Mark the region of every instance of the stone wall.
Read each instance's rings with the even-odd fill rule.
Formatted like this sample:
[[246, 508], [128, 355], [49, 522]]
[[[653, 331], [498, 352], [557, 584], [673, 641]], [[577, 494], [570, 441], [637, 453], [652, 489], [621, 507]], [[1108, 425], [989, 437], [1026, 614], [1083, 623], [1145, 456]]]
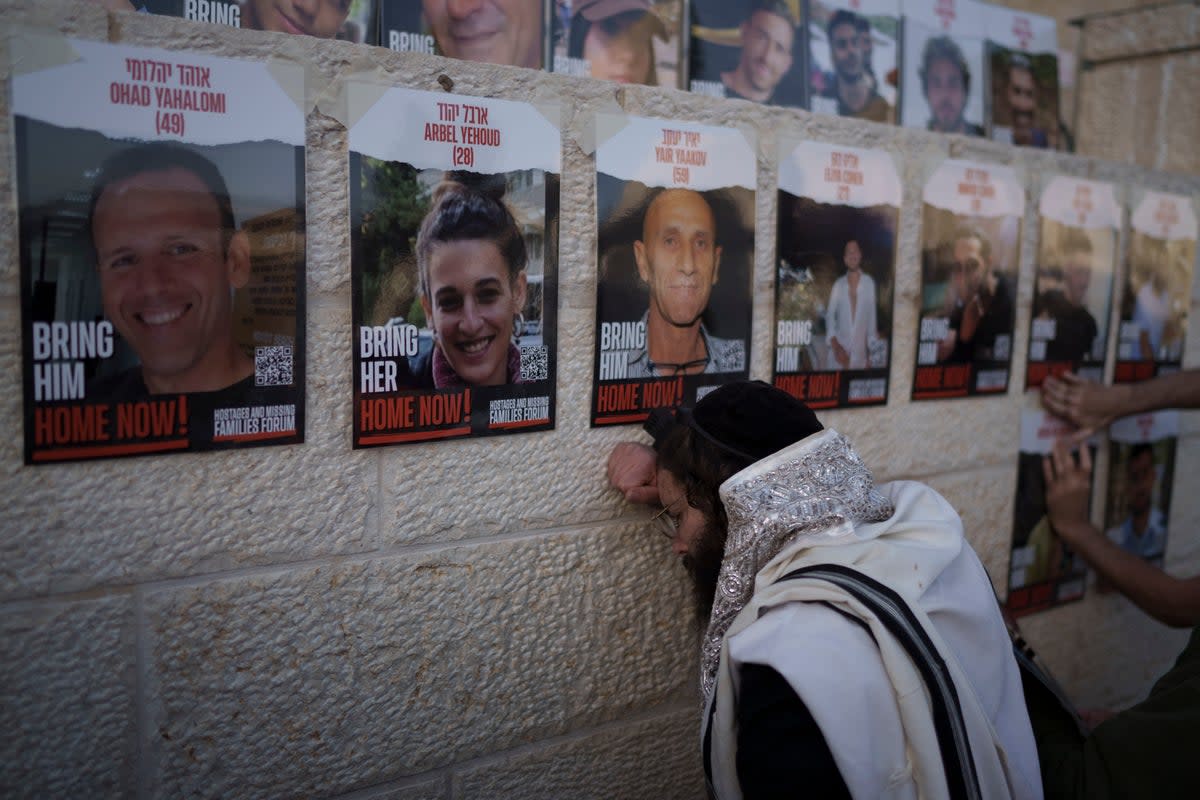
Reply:
[[[623, 89], [579, 79], [131, 14], [112, 14], [65, 0], [0, 0], [0, 64], [9, 65], [10, 35], [27, 26], [87, 38], [253, 59], [284, 58], [304, 63], [315, 85], [332, 82], [367, 59], [395, 84], [439, 92], [438, 76], [450, 76], [456, 93], [559, 103], [564, 111], [557, 430], [496, 440], [451, 442], [355, 451], [350, 448], [351, 395], [345, 358], [350, 337], [347, 134], [340, 123], [315, 111], [308, 116], [308, 419], [305, 445], [31, 468], [22, 466], [20, 301], [10, 84], [0, 85], [0, 405], [3, 494], [0, 584], [0, 795], [18, 797], [565, 798], [691, 798], [703, 796], [697, 747], [696, 640], [684, 572], [645, 524], [645, 515], [605, 489], [603, 461], [610, 445], [639, 431], [588, 428], [595, 299], [593, 161], [583, 146], [594, 111], [611, 110], [757, 129], [760, 142], [752, 376], [769, 377], [773, 286], [776, 146], [780, 133], [888, 150], [900, 166], [907, 197], [900, 222], [891, 399], [886, 407], [822, 414], [825, 422], [852, 437], [880, 479], [917, 478], [933, 484], [962, 512], [970, 539], [1003, 592], [1016, 481], [1017, 431], [1036, 246], [1032, 201], [1025, 219], [1012, 387], [1005, 397], [910, 404], [919, 290], [920, 189], [928, 168], [946, 156], [1011, 164], [1031, 187], [1040, 175], [1058, 173], [1113, 181], [1127, 203], [1134, 184], [1200, 196], [1200, 180], [1140, 168], [640, 87]], [[1182, 645], [1185, 635], [1153, 623], [1119, 597], [1090, 594], [1082, 602], [1027, 618], [1027, 635], [1083, 706], [1118, 705], [1136, 700]], [[1200, 571], [1200, 495], [1175, 492], [1167, 567], [1180, 575]], [[1177, 475], [1200, 472], [1200, 417], [1185, 414]], [[1192, 321], [1187, 363], [1200, 366], [1200, 324]]]

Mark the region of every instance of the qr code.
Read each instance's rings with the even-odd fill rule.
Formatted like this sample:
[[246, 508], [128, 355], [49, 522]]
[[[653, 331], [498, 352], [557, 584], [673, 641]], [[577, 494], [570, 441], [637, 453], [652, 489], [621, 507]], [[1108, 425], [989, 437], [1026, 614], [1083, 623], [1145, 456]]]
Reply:
[[533, 381], [546, 380], [548, 376], [548, 352], [545, 345], [520, 347], [520, 371], [523, 381]]
[[291, 385], [293, 381], [293, 352], [291, 346], [264, 346], [255, 348], [255, 386], [278, 386]]

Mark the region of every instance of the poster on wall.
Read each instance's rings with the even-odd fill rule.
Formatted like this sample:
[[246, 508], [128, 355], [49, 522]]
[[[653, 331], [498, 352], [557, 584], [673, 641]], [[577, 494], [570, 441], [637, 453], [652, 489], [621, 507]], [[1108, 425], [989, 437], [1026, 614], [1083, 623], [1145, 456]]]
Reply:
[[803, 0], [778, 0], [774, 2], [729, 2], [725, 0], [690, 0], [689, 91], [713, 97], [730, 97], [779, 106], [806, 107], [805, 43], [801, 26]]
[[925, 185], [922, 218], [922, 286], [917, 359], [912, 399], [928, 399], [1004, 393], [1008, 387], [1013, 333], [1021, 222], [1024, 211], [1024, 190], [1014, 171], [1006, 166], [957, 160], [941, 161]]
[[1059, 150], [1059, 107], [1058, 44], [1055, 18], [988, 4], [986, 8], [987, 63], [989, 80], [987, 90], [989, 130], [991, 139], [1006, 144]]
[[684, 0], [557, 0], [554, 6], [552, 53], [552, 71], [628, 84], [683, 88], [680, 60], [684, 12]]
[[774, 384], [815, 408], [884, 404], [887, 399], [895, 276], [895, 250], [902, 185], [891, 156], [887, 152], [813, 142], [782, 141], [780, 151], [774, 371]]
[[555, 415], [555, 360], [557, 353], [557, 276], [560, 143], [557, 109], [518, 102], [425, 92], [353, 82], [347, 86], [348, 106], [356, 121], [349, 131], [352, 247], [354, 447], [360, 448], [438, 439], [507, 434], [554, 428]]
[[1177, 411], [1162, 411], [1119, 419], [1110, 426], [1110, 455], [1105, 522], [1106, 534], [1110, 540], [1127, 551], [1161, 568], [1167, 544], [1168, 522], [1173, 485], [1176, 446], [1179, 426]]
[[1118, 348], [1114, 383], [1134, 382], [1179, 370], [1182, 360], [1186, 335], [1197, 243], [1197, 217], [1190, 197], [1143, 190], [1133, 204], [1126, 276], [1121, 304]]
[[[1042, 410], [1037, 392], [1026, 392], [1021, 413], [1020, 445], [1011, 555], [1006, 606], [1015, 615], [1030, 613], [1082, 598], [1086, 582], [1086, 563], [1057, 537], [1047, 517], [1043, 461], [1051, 453], [1056, 439], [1073, 434], [1075, 429], [1068, 423]], [[1085, 444], [1094, 460], [1095, 444], [1089, 442]]]
[[973, 136], [984, 136], [984, 49], [985, 16], [982, 4], [971, 0], [905, 0], [903, 7], [903, 68], [901, 76], [901, 124], [908, 127]]
[[275, 0], [86, 0], [114, 10], [141, 11], [245, 29], [305, 35], [363, 43], [374, 43], [374, 25], [377, 0], [309, 0], [305, 2], [280, 3]]
[[1047, 376], [1058, 376], [1070, 370], [1096, 382], [1102, 382], [1121, 213], [1112, 184], [1056, 175], [1047, 182], [1039, 203], [1039, 240], [1026, 379], [1026, 388], [1039, 387]]
[[302, 442], [304, 429], [305, 236], [303, 75], [299, 69], [186, 53], [26, 34], [15, 48], [29, 48], [29, 61], [45, 64], [46, 54], [57, 54], [60, 62], [14, 75], [12, 95], [19, 209], [26, 464], [120, 456]]
[[448, 0], [376, 0], [380, 5], [379, 45], [397, 51], [433, 54], [470, 61], [541, 69], [545, 63], [547, 7], [548, 0], [508, 0], [504, 2], [459, 3]]
[[898, 65], [900, 22], [900, 0], [810, 0], [808, 7], [809, 94], [812, 111], [870, 120], [882, 123], [895, 123], [898, 94]]
[[597, 260], [598, 264], [595, 378], [591, 418], [593, 426], [637, 422], [646, 418], [652, 409], [694, 404], [705, 392], [725, 382], [747, 378], [751, 322], [757, 144], [753, 132], [677, 121], [599, 113], [596, 118], [597, 219]]

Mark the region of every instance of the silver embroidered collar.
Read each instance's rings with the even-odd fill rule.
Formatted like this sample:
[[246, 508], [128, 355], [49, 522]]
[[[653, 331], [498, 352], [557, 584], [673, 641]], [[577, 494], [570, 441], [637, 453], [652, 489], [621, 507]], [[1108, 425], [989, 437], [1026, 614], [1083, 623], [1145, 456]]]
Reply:
[[753, 594], [755, 575], [786, 547], [803, 540], [820, 541], [852, 536], [855, 523], [885, 521], [895, 512], [890, 501], [875, 489], [871, 473], [845, 437], [828, 428], [751, 465], [723, 483], [719, 491], [728, 519], [728, 533], [711, 618], [703, 639], [701, 657], [701, 686], [706, 703], [714, 687], [724, 635]]

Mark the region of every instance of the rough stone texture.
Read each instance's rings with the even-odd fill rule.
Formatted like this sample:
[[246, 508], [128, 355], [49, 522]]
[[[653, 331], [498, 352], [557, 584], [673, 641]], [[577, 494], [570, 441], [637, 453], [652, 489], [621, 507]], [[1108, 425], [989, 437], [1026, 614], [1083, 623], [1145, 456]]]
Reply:
[[134, 720], [132, 606], [129, 597], [111, 597], [92, 601], [26, 604], [5, 608], [0, 615], [0, 767], [0, 795], [11, 798], [85, 797], [90, 798], [125, 797], [134, 795], [133, 765]]
[[[0, 81], [0, 413], [5, 516], [0, 524], [0, 617], [6, 626], [3, 677], [6, 737], [5, 793], [49, 796], [339, 796], [348, 800], [502, 796], [574, 796], [602, 786], [606, 797], [700, 796], [694, 748], [695, 639], [683, 573], [635, 511], [604, 487], [604, 459], [614, 441], [644, 437], [636, 426], [592, 430], [589, 424], [595, 317], [595, 208], [590, 126], [596, 111], [615, 110], [754, 130], [759, 150], [751, 375], [770, 377], [778, 142], [786, 136], [888, 150], [906, 186], [898, 233], [895, 323], [888, 406], [823, 413], [824, 422], [851, 437], [879, 479], [926, 479], [962, 513], [968, 537], [1002, 591], [1008, 560], [1019, 420], [1036, 248], [1035, 207], [1040, 176], [1069, 174], [1200, 197], [1194, 137], [1200, 56], [1114, 62], [1084, 75], [1079, 146], [1114, 163], [641, 87], [618, 89], [598, 82], [142, 15], [112, 14], [68, 0], [0, 0], [3, 31], [27, 23], [94, 38], [252, 59], [289, 59], [304, 64], [310, 77], [307, 168], [308, 274], [307, 442], [301, 446], [27, 468], [21, 465], [21, 340], [9, 83]], [[438, 91], [442, 74], [461, 93], [558, 103], [563, 114], [557, 430], [488, 440], [351, 451], [350, 298], [346, 134], [332, 102], [341, 77], [368, 69], [394, 84]], [[933, 165], [949, 156], [1011, 165], [1030, 188], [1022, 241], [1010, 391], [1000, 397], [912, 403], [910, 397], [919, 302], [921, 188]], [[1029, 637], [1082, 705], [1128, 704], [1141, 696], [1182, 645], [1183, 634], [1158, 627], [1121, 598], [1090, 593], [1079, 603], [1021, 620]], [[1181, 577], [1200, 572], [1200, 495], [1179, 489], [1200, 469], [1200, 411], [1183, 419], [1167, 568]], [[1185, 364], [1200, 367], [1200, 286], [1197, 281]], [[146, 599], [144, 621], [136, 624], [125, 591]], [[1071, 0], [1054, 13], [1080, 14], [1084, 0]], [[8, 65], [10, 38], [0, 34], [0, 64]], [[135, 631], [144, 643], [140, 661], [132, 654]]]
[[498, 759], [464, 771], [456, 779], [455, 800], [557, 800], [564, 798], [575, 800], [639, 800], [652, 797], [662, 800], [695, 800], [704, 796], [703, 774], [696, 745], [698, 734], [698, 711], [690, 710], [634, 724], [610, 726], [601, 732], [519, 755]]
[[662, 705], [690, 701], [696, 650], [681, 573], [668, 571], [668, 557], [642, 526], [596, 528], [248, 576], [151, 593], [147, 599], [151, 731], [145, 741], [156, 796], [267, 797], [342, 791], [418, 773]]
[[[99, 585], [123, 585], [163, 577], [193, 575], [240, 567], [367, 550], [376, 487], [375, 462], [365, 454], [348, 451], [348, 396], [321, 388], [347, 385], [345, 361], [340, 355], [348, 339], [348, 309], [311, 308], [308, 346], [314, 378], [307, 395], [311, 413], [305, 445], [73, 464], [38, 469], [21, 467], [20, 436], [5, 437], [2, 447], [7, 503], [2, 537], [6, 568], [0, 578], [0, 592], [11, 598], [78, 590]], [[20, 372], [14, 308], [3, 316], [13, 315], [0, 340], [0, 362], [13, 365], [4, 377], [3, 406], [19, 431]], [[78, 505], [63, 500], [78, 497]]]
[[1134, 11], [1092, 20], [1085, 24], [1083, 36], [1083, 59], [1088, 60], [1102, 60], [1135, 57], [1145, 53], [1189, 46], [1195, 43], [1200, 13], [1193, 4], [1168, 4], [1149, 10]]

